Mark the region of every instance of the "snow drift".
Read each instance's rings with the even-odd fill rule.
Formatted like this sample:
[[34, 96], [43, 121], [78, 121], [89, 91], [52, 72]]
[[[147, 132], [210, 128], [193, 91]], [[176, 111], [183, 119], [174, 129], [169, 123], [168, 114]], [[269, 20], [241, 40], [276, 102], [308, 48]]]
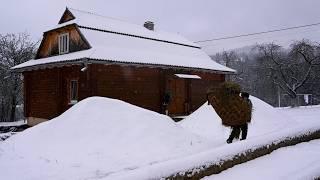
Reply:
[[60, 116], [50, 121], [38, 125], [8, 139], [0, 145], [0, 168], [2, 171], [1, 176], [8, 180], [13, 179], [21, 179], [21, 174], [26, 179], [71, 179], [102, 178], [116, 172], [131, 170], [144, 166], [197, 152], [209, 147], [208, 143], [198, 136], [188, 132], [172, 121], [169, 117], [117, 100], [99, 97], [91, 97], [80, 102], [64, 113]]

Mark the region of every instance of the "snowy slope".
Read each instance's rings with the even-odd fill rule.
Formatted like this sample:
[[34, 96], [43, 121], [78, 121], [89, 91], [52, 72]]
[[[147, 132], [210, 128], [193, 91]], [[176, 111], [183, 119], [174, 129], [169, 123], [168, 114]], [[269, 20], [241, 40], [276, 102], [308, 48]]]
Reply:
[[[104, 177], [116, 172], [123, 172], [162, 161], [187, 155], [208, 148], [209, 144], [199, 137], [186, 131], [166, 116], [134, 106], [124, 102], [117, 100], [98, 97], [91, 97], [80, 102], [60, 116], [50, 121], [38, 125], [10, 138], [6, 141], [0, 144], [0, 161], [1, 177], [7, 180], [21, 179], [22, 174], [24, 179], [40, 180], [47, 179], [96, 179]], [[19, 168], [19, 173], [15, 172]]]

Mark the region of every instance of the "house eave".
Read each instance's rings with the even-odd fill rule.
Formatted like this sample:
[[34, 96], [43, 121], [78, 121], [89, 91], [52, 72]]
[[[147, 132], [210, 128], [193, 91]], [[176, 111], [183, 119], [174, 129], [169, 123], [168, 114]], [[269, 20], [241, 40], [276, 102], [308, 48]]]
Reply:
[[32, 71], [42, 69], [47, 69], [59, 67], [70, 66], [74, 65], [91, 64], [95, 64], [114, 65], [127, 66], [142, 67], [155, 68], [168, 69], [172, 69], [190, 71], [208, 72], [213, 73], [229, 75], [236, 74], [236, 72], [230, 71], [215, 70], [202, 68], [192, 67], [178, 66], [161, 64], [143, 63], [129, 62], [110, 60], [102, 59], [82, 58], [78, 58], [80, 59], [67, 60], [58, 62], [41, 64], [30, 66], [19, 68], [11, 69], [12, 72], [21, 73], [27, 71]]
[[36, 70], [47, 69], [63, 67], [67, 66], [80, 65], [86, 62], [86, 58], [79, 58], [81, 59], [76, 59], [63, 61], [51, 63], [39, 64], [25, 67], [19, 68], [17, 68], [11, 69], [11, 72], [18, 73], [20, 73], [28, 71], [32, 71]]
[[87, 61], [93, 64], [98, 64], [113, 65], [128, 66], [143, 67], [154, 68], [169, 69], [173, 69], [191, 71], [189, 70], [196, 71], [207, 72], [223, 74], [236, 74], [236, 72], [230, 71], [225, 71], [208, 69], [202, 68], [192, 67], [178, 66], [161, 64], [143, 63], [128, 62], [120, 61], [109, 60], [99, 59], [91, 59], [91, 58]]

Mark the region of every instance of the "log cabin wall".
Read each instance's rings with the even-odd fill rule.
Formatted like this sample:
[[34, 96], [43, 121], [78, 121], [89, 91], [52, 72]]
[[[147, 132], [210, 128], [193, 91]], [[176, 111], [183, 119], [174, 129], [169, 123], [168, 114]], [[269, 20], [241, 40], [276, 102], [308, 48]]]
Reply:
[[43, 41], [42, 41], [38, 51], [37, 54], [36, 59], [49, 57], [52, 56], [59, 55], [59, 51], [58, 40], [60, 34], [69, 33], [69, 52], [74, 52], [82, 50], [89, 49], [90, 47], [88, 43], [86, 41], [81, 35], [79, 30], [77, 29], [75, 25], [71, 25], [55, 30], [44, 33]]
[[59, 99], [56, 97], [59, 97], [59, 86], [58, 69], [47, 69], [45, 70], [40, 70], [36, 71], [24, 72], [24, 84], [26, 91], [23, 91], [26, 93], [24, 101], [25, 105], [25, 117], [33, 117], [45, 119], [49, 119], [54, 117], [60, 113], [59, 108]]
[[[141, 107], [161, 113], [165, 113], [162, 105], [163, 98], [168, 85], [168, 79], [175, 79], [175, 81], [184, 82], [185, 90], [184, 100], [179, 102], [183, 107], [185, 102], [189, 103], [182, 114], [181, 112], [181, 108], [175, 108], [171, 109], [170, 115], [184, 115], [194, 111], [206, 102], [206, 95], [207, 89], [211, 86], [215, 86], [224, 81], [224, 75], [223, 74], [195, 72], [167, 69], [150, 68], [129, 66], [109, 65], [103, 65], [91, 65], [93, 95], [113, 98], [122, 100]], [[203, 79], [180, 79], [175, 76], [174, 73], [186, 73], [198, 75]], [[178, 104], [173, 106], [179, 106]]]
[[93, 89], [94, 95], [100, 96], [109, 97], [122, 100], [138, 106], [158, 112], [162, 111], [161, 110], [161, 96], [162, 98], [161, 76], [160, 69], [152, 68], [135, 67], [131, 66], [107, 65], [91, 65], [92, 67]]
[[[78, 101], [91, 96], [97, 96], [108, 97], [122, 100], [135, 105], [164, 114], [163, 103], [163, 99], [167, 86], [167, 80], [177, 80], [177, 82], [183, 82], [184, 92], [184, 99], [179, 102], [183, 109], [173, 108], [169, 115], [184, 115], [194, 111], [206, 102], [206, 92], [209, 87], [217, 85], [224, 81], [224, 75], [212, 73], [188, 72], [192, 74], [199, 75], [202, 79], [184, 79], [178, 78], [173, 74], [178, 73], [183, 73], [182, 71], [154, 68], [114, 65], [90, 64], [84, 72], [80, 70], [85, 66], [81, 65], [66, 66], [58, 68], [47, 69], [24, 72], [25, 104], [25, 116], [44, 119], [42, 121], [54, 118], [65, 111], [73, 105], [70, 101], [70, 80], [77, 80], [78, 84]], [[184, 107], [187, 102], [187, 108]]]
[[[225, 75], [221, 74], [200, 72], [198, 71], [188, 71], [188, 72], [179, 70], [139, 67], [130, 66], [106, 65], [90, 65], [92, 79], [91, 79], [93, 95], [113, 98], [122, 100], [141, 107], [161, 113], [164, 113], [163, 105], [163, 98], [168, 85], [168, 79], [174, 79], [177, 81], [184, 81], [185, 91], [184, 102], [181, 102], [183, 107], [185, 102], [189, 103], [182, 114], [180, 108], [174, 108], [170, 115], [183, 115], [193, 112], [206, 102], [206, 93], [208, 88], [212, 86], [218, 86], [220, 83], [225, 81]], [[176, 73], [187, 73], [197, 75], [201, 77], [201, 79], [180, 79], [175, 76]]]
[[60, 108], [61, 113], [65, 111], [69, 108], [74, 104], [70, 102], [70, 83], [73, 79], [74, 80], [78, 82], [78, 101], [80, 101], [90, 96], [91, 95], [90, 78], [90, 73], [87, 68], [87, 70], [85, 71], [81, 71], [81, 69], [85, 67], [82, 65], [75, 65], [67, 67], [59, 68], [60, 80], [60, 89], [59, 87], [61, 97], [59, 97], [60, 101], [61, 109]]
[[[89, 96], [90, 96], [89, 78], [90, 78], [88, 71], [82, 72], [81, 69], [84, 66], [77, 66], [76, 65], [67, 67], [47, 69], [31, 71], [24, 72], [24, 86], [25, 92], [24, 96], [25, 112], [25, 117], [30, 117], [40, 119], [43, 121], [54, 118], [62, 113], [72, 106], [69, 101], [70, 97], [70, 80], [78, 80], [78, 99], [81, 100]], [[31, 125], [37, 124], [38, 123], [31, 122]]]

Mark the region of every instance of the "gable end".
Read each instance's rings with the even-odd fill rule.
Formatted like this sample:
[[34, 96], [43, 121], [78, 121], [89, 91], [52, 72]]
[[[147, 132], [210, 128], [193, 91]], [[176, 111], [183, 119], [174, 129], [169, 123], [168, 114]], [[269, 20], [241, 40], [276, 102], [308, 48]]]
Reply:
[[76, 18], [75, 17], [67, 7], [66, 9], [61, 18], [62, 19], [60, 19], [58, 24], [61, 24], [72, 20]]
[[59, 44], [58, 39], [59, 35], [67, 33], [69, 34], [69, 49], [68, 53], [76, 52], [77, 51], [86, 50], [91, 48], [91, 46], [84, 36], [83, 35], [80, 30], [75, 24], [71, 24], [64, 27], [45, 32], [39, 48], [37, 52], [36, 57], [35, 59], [39, 59], [53, 56], [60, 55], [59, 52]]

